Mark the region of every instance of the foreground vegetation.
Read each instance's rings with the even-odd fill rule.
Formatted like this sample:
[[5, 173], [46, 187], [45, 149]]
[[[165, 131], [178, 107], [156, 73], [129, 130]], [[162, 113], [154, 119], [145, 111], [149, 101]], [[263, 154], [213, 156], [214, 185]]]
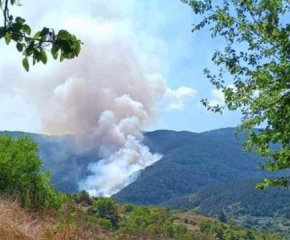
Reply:
[[[78, 239], [89, 240], [93, 239], [106, 240], [149, 239], [153, 240], [157, 239], [168, 240], [172, 239], [181, 240], [202, 239], [206, 240], [217, 239], [233, 240], [238, 239], [262, 239], [260, 240], [284, 239], [276, 234], [264, 233], [242, 229], [233, 224], [225, 224], [215, 220], [194, 214], [183, 213], [175, 214], [171, 213], [166, 209], [152, 207], [134, 206], [130, 204], [119, 205], [112, 199], [101, 199], [89, 200], [91, 205], [87, 205], [83, 192], [70, 198], [59, 210], [51, 209], [45, 209], [40, 212], [31, 211], [31, 209], [25, 208], [21, 208], [16, 200], [4, 198], [0, 199], [0, 239], [7, 240], [21, 239], [22, 240], [61, 240]], [[78, 200], [81, 195], [82, 203], [77, 205]]]

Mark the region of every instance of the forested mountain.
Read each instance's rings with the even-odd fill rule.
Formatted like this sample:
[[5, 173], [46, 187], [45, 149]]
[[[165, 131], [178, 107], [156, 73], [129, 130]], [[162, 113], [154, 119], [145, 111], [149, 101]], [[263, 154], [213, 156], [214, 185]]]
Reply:
[[145, 169], [137, 180], [115, 196], [120, 201], [128, 201], [137, 204], [159, 204], [172, 198], [195, 192], [206, 186], [240, 180], [258, 178], [262, 178], [266, 173], [257, 169], [257, 165], [260, 160], [258, 156], [248, 153], [242, 151], [240, 142], [236, 142], [235, 137], [233, 135], [234, 128], [198, 134], [187, 132], [157, 131], [146, 134], [146, 144], [155, 152], [159, 152], [163, 154], [163, 158], [155, 164]]

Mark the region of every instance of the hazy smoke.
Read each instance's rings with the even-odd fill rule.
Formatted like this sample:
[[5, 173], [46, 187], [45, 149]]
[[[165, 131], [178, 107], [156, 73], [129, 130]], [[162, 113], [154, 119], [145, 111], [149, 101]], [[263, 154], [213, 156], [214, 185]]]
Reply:
[[[43, 132], [51, 134], [64, 134], [71, 133], [83, 136], [80, 146], [82, 150], [95, 148], [99, 149], [102, 160], [89, 166], [92, 175], [80, 182], [80, 188], [88, 190], [91, 194], [109, 196], [119, 191], [134, 180], [138, 171], [154, 163], [160, 159], [160, 155], [150, 153], [149, 149], [142, 144], [142, 130], [155, 120], [154, 110], [157, 101], [169, 91], [172, 101], [177, 101], [178, 109], [182, 108], [182, 97], [190, 96], [195, 92], [184, 88], [175, 94], [174, 90], [167, 88], [165, 80], [162, 76], [162, 63], [166, 56], [166, 48], [163, 43], [143, 33], [138, 32], [131, 9], [127, 14], [125, 6], [120, 12], [117, 4], [123, 5], [123, 1], [117, 1], [115, 5], [104, 1], [97, 1], [87, 6], [92, 12], [78, 16], [73, 12], [84, 11], [84, 5], [79, 9], [70, 9], [69, 13], [58, 14], [54, 12], [49, 15], [48, 19], [44, 18], [45, 22], [53, 21], [74, 33], [85, 42], [80, 58], [60, 64], [55, 62], [44, 68], [38, 67], [31, 70], [38, 72], [38, 76], [25, 81], [23, 86], [36, 101], [41, 117]], [[128, 5], [133, 6], [133, 2], [128, 1]], [[70, 6], [75, 5], [65, 1]]]

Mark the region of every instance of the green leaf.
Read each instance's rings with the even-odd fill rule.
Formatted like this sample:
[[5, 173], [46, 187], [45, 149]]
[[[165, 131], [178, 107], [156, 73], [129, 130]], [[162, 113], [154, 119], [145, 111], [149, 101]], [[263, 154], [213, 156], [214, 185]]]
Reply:
[[22, 44], [18, 42], [16, 46], [17, 50], [20, 52], [24, 51], [23, 50], [23, 45]]
[[31, 35], [31, 29], [29, 25], [25, 24], [24, 24], [22, 28], [23, 31], [29, 35]]
[[33, 55], [33, 57], [38, 63], [41, 59], [41, 54], [38, 50], [34, 48]]
[[60, 30], [58, 33], [57, 38], [61, 40], [66, 40], [71, 38], [71, 34], [65, 30]]
[[27, 72], [29, 71], [29, 63], [27, 58], [24, 58], [22, 62], [23, 67], [24, 67]]
[[15, 0], [10, 0], [11, 5], [14, 5], [15, 4]]
[[70, 41], [66, 40], [61, 40], [59, 41], [58, 42], [58, 43], [63, 52], [64, 55], [66, 55], [72, 52], [73, 50], [72, 46]]
[[8, 46], [11, 41], [11, 34], [10, 33], [6, 33], [5, 37], [5, 41]]
[[22, 25], [25, 21], [26, 20], [20, 17], [16, 17], [15, 21], [18, 23], [20, 23]]
[[47, 57], [46, 53], [42, 48], [40, 54], [40, 59], [43, 63], [44, 64], [48, 63], [47, 62]]
[[34, 39], [38, 39], [40, 35], [41, 32], [39, 30], [38, 33], [37, 31], [33, 37]]
[[63, 52], [61, 52], [60, 61], [61, 63], [64, 59], [64, 55]]
[[35, 41], [31, 41], [28, 47], [26, 48], [25, 53], [26, 56], [31, 56], [34, 51], [34, 45], [35, 47], [34, 42]]
[[11, 34], [11, 39], [15, 41], [16, 42], [21, 42], [23, 39], [21, 35], [19, 35]]
[[76, 56], [78, 56], [81, 50], [81, 46], [79, 41], [75, 41], [74, 44], [76, 51]]
[[49, 32], [49, 28], [44, 27], [40, 33], [40, 37], [46, 36]]
[[51, 50], [51, 53], [54, 59], [56, 60], [58, 58], [59, 48], [58, 50], [56, 46], [53, 46]]
[[18, 22], [14, 23], [13, 22], [12, 27], [13, 31], [19, 32], [22, 28], [23, 24], [22, 26], [22, 23]]

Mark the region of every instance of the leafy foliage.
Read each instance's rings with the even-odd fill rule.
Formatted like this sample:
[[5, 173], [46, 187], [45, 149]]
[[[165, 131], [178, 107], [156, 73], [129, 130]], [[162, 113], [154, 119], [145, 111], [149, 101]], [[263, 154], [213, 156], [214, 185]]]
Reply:
[[93, 204], [91, 211], [96, 217], [109, 220], [113, 224], [111, 225], [116, 226], [118, 218], [118, 206], [115, 200], [114, 200], [110, 198], [99, 198], [101, 199], [97, 199]]
[[0, 5], [3, 11], [4, 21], [4, 25], [0, 29], [0, 39], [4, 39], [7, 45], [10, 44], [11, 40], [15, 42], [17, 50], [22, 53], [24, 57], [22, 61], [22, 64], [26, 71], [29, 71], [29, 63], [28, 58], [32, 57], [33, 64], [40, 62], [46, 64], [48, 60], [47, 52], [47, 48], [50, 47], [50, 52], [53, 58], [62, 61], [65, 59], [70, 59], [74, 58], [78, 56], [81, 50], [81, 41], [77, 39], [75, 35], [71, 34], [65, 30], [59, 30], [57, 34], [53, 29], [45, 27], [41, 30], [32, 35], [32, 31], [30, 26], [26, 22], [23, 18], [18, 16], [16, 17], [10, 14], [9, 7], [15, 5], [21, 6], [18, 0], [1, 0]]
[[[260, 164], [260, 168], [265, 168], [271, 172], [290, 168], [290, 111], [289, 106], [290, 94], [289, 90], [290, 44], [290, 25], [287, 17], [290, 12], [290, 2], [285, 0], [246, 0], [215, 1], [207, 0], [202, 1], [194, 0], [182, 0], [193, 8], [194, 13], [202, 16], [203, 20], [194, 25], [193, 32], [209, 26], [213, 38], [221, 37], [225, 39], [225, 46], [223, 50], [217, 50], [212, 57], [213, 62], [220, 67], [219, 73], [213, 73], [208, 69], [204, 70], [206, 75], [215, 87], [223, 92], [225, 97], [225, 106], [211, 106], [207, 99], [201, 100], [207, 109], [216, 112], [221, 112], [225, 108], [231, 111], [241, 110], [242, 120], [240, 127], [247, 135], [244, 144], [245, 149], [256, 152], [268, 161], [264, 164]], [[262, 189], [271, 185], [275, 186], [279, 185], [286, 187], [290, 181], [287, 175], [273, 179], [266, 179], [258, 187]], [[252, 129], [263, 124], [267, 126], [258, 133]], [[280, 147], [275, 150], [271, 148], [272, 142]], [[226, 83], [225, 78], [233, 79], [231, 84]]]
[[55, 188], [49, 184], [50, 178], [50, 174], [46, 172], [41, 173], [41, 161], [38, 155], [38, 151], [37, 144], [33, 142], [27, 137], [20, 137], [14, 141], [11, 136], [2, 136], [0, 139], [0, 194], [12, 195], [20, 198], [21, 204], [23, 206], [30, 206], [34, 208], [42, 208], [47, 206], [58, 207], [61, 203], [61, 196], [57, 194]]
[[101, 159], [98, 154], [98, 150], [92, 150], [80, 153], [76, 153], [76, 141], [75, 136], [71, 135], [61, 136], [49, 136], [45, 135], [35, 134], [20, 132], [10, 132], [6, 131], [0, 132], [0, 136], [3, 135], [11, 135], [14, 139], [20, 136], [27, 136], [37, 143], [39, 147], [39, 156], [41, 157], [43, 170], [51, 172], [52, 176], [52, 184], [55, 185], [58, 191], [68, 193], [74, 193], [78, 192], [79, 187], [78, 182], [85, 178], [88, 173], [88, 165]]

